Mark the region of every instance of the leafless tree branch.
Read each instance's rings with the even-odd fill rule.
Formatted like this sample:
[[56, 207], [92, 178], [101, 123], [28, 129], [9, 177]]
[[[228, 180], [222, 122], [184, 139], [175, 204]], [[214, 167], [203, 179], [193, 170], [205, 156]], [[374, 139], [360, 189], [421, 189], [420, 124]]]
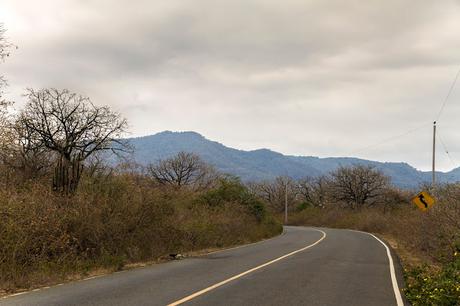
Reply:
[[[76, 187], [81, 173], [81, 163], [96, 152], [125, 150], [121, 137], [127, 128], [127, 121], [117, 113], [104, 106], [100, 107], [93, 104], [89, 98], [71, 92], [65, 89], [61, 90], [52, 88], [39, 90], [28, 89], [25, 96], [29, 101], [20, 114], [17, 122], [26, 133], [22, 135], [21, 141], [34, 150], [45, 150], [56, 153], [59, 157], [59, 166], [63, 168], [56, 172], [63, 176], [63, 180], [68, 181]], [[70, 167], [77, 177], [67, 177], [67, 172]]]

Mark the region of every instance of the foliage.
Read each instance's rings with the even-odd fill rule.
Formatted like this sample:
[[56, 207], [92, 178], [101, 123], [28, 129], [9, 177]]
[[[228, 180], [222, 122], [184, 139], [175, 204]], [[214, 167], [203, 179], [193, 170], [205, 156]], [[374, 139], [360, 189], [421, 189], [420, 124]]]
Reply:
[[212, 207], [220, 206], [229, 202], [239, 203], [248, 208], [251, 213], [260, 221], [261, 221], [265, 218], [267, 214], [264, 203], [255, 196], [249, 192], [246, 186], [241, 183], [238, 178], [230, 177], [220, 179], [217, 187], [204, 193], [200, 198], [201, 201]]
[[404, 291], [407, 298], [412, 305], [417, 306], [444, 306], [442, 305], [451, 306], [460, 305], [460, 253], [455, 253], [455, 259], [450, 263], [443, 266], [440, 271], [434, 271], [426, 266], [409, 269], [405, 271], [405, 278], [407, 286]]

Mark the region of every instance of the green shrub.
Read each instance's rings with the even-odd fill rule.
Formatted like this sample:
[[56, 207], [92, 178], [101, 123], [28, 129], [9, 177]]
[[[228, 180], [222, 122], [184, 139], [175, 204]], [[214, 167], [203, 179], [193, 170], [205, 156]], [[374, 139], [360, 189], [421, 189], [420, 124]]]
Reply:
[[456, 259], [452, 262], [443, 266], [440, 271], [433, 271], [426, 266], [410, 269], [405, 271], [405, 277], [407, 286], [404, 290], [407, 298], [412, 305], [417, 306], [429, 306], [460, 305], [460, 257], [457, 253]]
[[203, 203], [212, 207], [223, 205], [225, 203], [233, 203], [236, 205], [241, 205], [248, 208], [250, 212], [258, 221], [262, 221], [267, 215], [265, 204], [255, 196], [249, 192], [249, 190], [236, 178], [227, 178], [225, 179], [221, 179], [217, 187], [204, 193], [198, 200]]
[[303, 201], [297, 205], [296, 210], [298, 212], [300, 212], [308, 208], [312, 207], [314, 206], [310, 203], [311, 202]]
[[244, 185], [242, 185], [238, 178], [228, 178], [220, 179], [217, 187], [207, 191], [198, 199], [210, 206], [218, 206], [225, 202], [233, 202], [242, 203], [247, 192], [247, 190]]

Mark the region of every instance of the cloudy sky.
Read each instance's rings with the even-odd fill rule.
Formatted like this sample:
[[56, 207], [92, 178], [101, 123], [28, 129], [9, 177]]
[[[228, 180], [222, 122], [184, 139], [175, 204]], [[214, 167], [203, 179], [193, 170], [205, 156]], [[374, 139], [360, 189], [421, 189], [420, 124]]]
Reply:
[[[126, 1], [102, 0], [44, 0], [38, 1], [0, 0], [0, 20], [8, 29], [7, 36], [19, 47], [0, 68], [9, 81], [8, 95], [20, 106], [25, 102], [21, 96], [26, 87], [40, 88], [47, 87], [67, 88], [91, 97], [94, 103], [110, 105], [129, 119], [132, 136], [148, 135], [165, 130], [181, 131], [192, 130], [232, 147], [249, 150], [264, 147], [287, 154], [321, 156], [353, 156], [382, 161], [404, 161], [420, 169], [429, 170], [431, 160], [431, 124], [436, 118], [460, 65], [460, 1], [411, 1], [391, 0], [381, 1], [233, 0], [229, 1], [209, 0]], [[442, 171], [460, 166], [460, 84], [456, 85], [438, 121], [440, 135], [450, 154], [450, 159], [439, 142], [438, 164]]]

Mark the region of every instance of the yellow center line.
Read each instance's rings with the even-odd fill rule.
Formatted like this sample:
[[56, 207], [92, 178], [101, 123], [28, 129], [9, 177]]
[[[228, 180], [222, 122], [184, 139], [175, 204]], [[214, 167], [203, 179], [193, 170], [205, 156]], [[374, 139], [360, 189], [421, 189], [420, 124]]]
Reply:
[[172, 303], [168, 304], [168, 306], [174, 306], [182, 304], [193, 299], [210, 291], [230, 282], [253, 272], [284, 259], [288, 257], [308, 249], [316, 245], [322, 241], [327, 236], [324, 231], [317, 229], [313, 229], [322, 233], [322, 237], [314, 243], [297, 250], [289, 253], [270, 261], [260, 265], [251, 269], [229, 278], [206, 288], [192, 294]]

